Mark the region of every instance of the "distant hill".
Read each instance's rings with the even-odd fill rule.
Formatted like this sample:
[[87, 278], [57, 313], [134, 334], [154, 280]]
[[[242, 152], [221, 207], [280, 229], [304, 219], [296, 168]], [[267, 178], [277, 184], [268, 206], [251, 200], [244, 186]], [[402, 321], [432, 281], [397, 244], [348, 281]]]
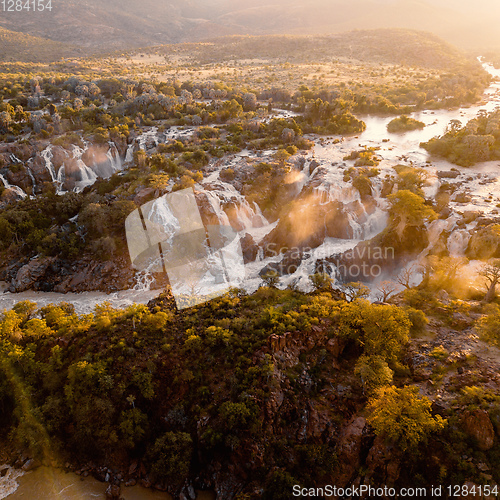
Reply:
[[[380, 29], [376, 30], [356, 30], [350, 32], [325, 36], [313, 35], [232, 36], [215, 39], [209, 43], [179, 45], [175, 47], [177, 55], [183, 52], [201, 64], [227, 60], [255, 58], [287, 60], [291, 62], [326, 61], [335, 58], [353, 59], [363, 61], [398, 64], [439, 69], [452, 68], [464, 61], [464, 53], [432, 34], [420, 31], [400, 29]], [[167, 46], [163, 49], [167, 55], [172, 49]]]
[[63, 43], [15, 32], [0, 28], [0, 62], [6, 62], [15, 61], [41, 63], [51, 62], [64, 57], [84, 55], [82, 50]]
[[493, 0], [477, 0], [473, 3], [466, 0], [321, 0], [255, 0], [251, 2], [244, 0], [133, 0], [56, 0], [52, 12], [39, 13], [35, 16], [24, 13], [2, 13], [0, 24], [3, 28], [77, 46], [87, 51], [111, 51], [152, 45], [209, 39], [216, 36], [238, 34], [322, 34], [337, 33], [355, 29], [392, 28], [406, 28], [430, 31], [453, 43], [466, 47], [500, 47], [500, 30], [496, 29], [500, 16], [500, 6]]

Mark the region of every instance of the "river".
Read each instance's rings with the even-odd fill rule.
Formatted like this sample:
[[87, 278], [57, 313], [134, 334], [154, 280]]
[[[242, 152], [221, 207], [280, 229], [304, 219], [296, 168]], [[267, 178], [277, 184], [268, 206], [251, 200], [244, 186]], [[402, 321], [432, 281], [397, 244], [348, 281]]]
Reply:
[[[31, 500], [35, 499], [46, 500], [84, 500], [93, 499], [100, 500], [106, 498], [105, 492], [108, 487], [108, 483], [102, 483], [91, 477], [84, 478], [73, 473], [68, 473], [60, 469], [41, 467], [27, 473], [9, 468], [5, 469], [0, 465], [0, 473], [6, 473], [0, 480], [0, 500], [7, 498], [11, 500]], [[122, 487], [121, 495], [124, 500], [173, 500], [172, 496], [167, 493], [151, 490], [138, 485], [130, 487]], [[216, 495], [212, 492], [205, 492], [197, 491], [197, 500], [214, 500]]]
[[[325, 189], [330, 197], [348, 202], [352, 196], [352, 186], [343, 180], [344, 170], [337, 167], [349, 153], [364, 146], [378, 148], [377, 154], [382, 160], [378, 168], [381, 174], [372, 181], [381, 184], [385, 175], [394, 175], [393, 167], [398, 164], [404, 164], [423, 167], [427, 170], [429, 185], [424, 189], [426, 196], [432, 198], [437, 192], [439, 182], [436, 173], [441, 170], [458, 169], [461, 176], [446, 181], [460, 186], [457, 192], [467, 192], [472, 196], [469, 204], [450, 202], [450, 208], [455, 211], [480, 211], [484, 213], [497, 214], [496, 202], [492, 203], [491, 194], [500, 193], [500, 166], [498, 162], [487, 162], [471, 168], [462, 168], [443, 160], [434, 159], [430, 163], [428, 153], [420, 147], [420, 143], [443, 134], [452, 120], [457, 120], [464, 124], [483, 110], [490, 112], [500, 106], [500, 71], [486, 62], [482, 66], [495, 78], [484, 94], [483, 101], [477, 105], [450, 110], [427, 110], [411, 113], [412, 117], [425, 123], [425, 129], [401, 133], [388, 133], [387, 124], [394, 118], [371, 115], [358, 116], [366, 123], [366, 131], [356, 136], [343, 138], [339, 144], [338, 137], [323, 138], [311, 136], [316, 145], [305, 157], [307, 162], [315, 160], [322, 166], [326, 166], [328, 171], [323, 180]], [[161, 292], [149, 290], [149, 282], [143, 277], [142, 284], [133, 289], [109, 294], [98, 292], [69, 293], [65, 294], [28, 291], [16, 294], [0, 293], [0, 310], [11, 307], [20, 300], [31, 300], [42, 306], [52, 303], [72, 302], [79, 314], [91, 312], [96, 304], [108, 301], [115, 307], [125, 307], [135, 302], [146, 303]], [[282, 284], [287, 285], [294, 282], [307, 292], [309, 285], [308, 278], [317, 257], [336, 254], [354, 247], [360, 239], [338, 240], [329, 238], [315, 252], [308, 261], [304, 261], [295, 274], [282, 278]], [[252, 293], [260, 284], [259, 271], [267, 264], [280, 259], [270, 257], [264, 261], [252, 263], [246, 266], [246, 276], [243, 287]], [[377, 200], [381, 209], [369, 218], [363, 240], [372, 237], [385, 227], [384, 199]], [[194, 127], [172, 127], [166, 135], [169, 140], [194, 133]], [[244, 228], [258, 241], [275, 227], [276, 223], [259, 228]], [[254, 154], [246, 150], [227, 161], [216, 160], [221, 167], [231, 166]], [[138, 139], [142, 147], [147, 140], [156, 141], [157, 128], [153, 127]], [[218, 172], [212, 172], [202, 183], [200, 189], [218, 179]], [[230, 185], [219, 181], [220, 189], [231, 190], [230, 195], [238, 194], [244, 203], [244, 198]], [[278, 116], [293, 115], [293, 113], [276, 110]], [[304, 172], [303, 187], [311, 179]], [[261, 160], [272, 152], [257, 153]], [[7, 286], [0, 282], [0, 292]], [[341, 199], [347, 193], [348, 200]], [[228, 194], [220, 192], [222, 198]]]

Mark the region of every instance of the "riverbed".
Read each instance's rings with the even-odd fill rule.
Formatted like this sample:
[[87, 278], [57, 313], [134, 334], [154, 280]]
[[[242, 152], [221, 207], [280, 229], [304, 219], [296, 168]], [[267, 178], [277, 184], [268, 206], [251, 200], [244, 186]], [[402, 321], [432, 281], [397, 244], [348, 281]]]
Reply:
[[[7, 468], [7, 472], [0, 480], [0, 500], [7, 498], [11, 500], [86, 500], [91, 499], [102, 500], [106, 498], [105, 492], [108, 487], [108, 483], [102, 483], [91, 477], [84, 477], [55, 468], [41, 467], [26, 473], [11, 468]], [[165, 492], [156, 491], [137, 486], [121, 487], [121, 495], [124, 500], [173, 500], [172, 496]], [[216, 495], [212, 492], [204, 492], [198, 491], [196, 500], [214, 500]], [[0, 472], [4, 468], [0, 466]]]

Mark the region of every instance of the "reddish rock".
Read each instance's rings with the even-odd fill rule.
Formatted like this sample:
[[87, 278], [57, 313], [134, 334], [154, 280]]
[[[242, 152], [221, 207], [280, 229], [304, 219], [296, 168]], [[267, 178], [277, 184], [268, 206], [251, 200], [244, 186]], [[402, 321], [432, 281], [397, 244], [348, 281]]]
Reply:
[[495, 432], [491, 421], [488, 412], [484, 410], [474, 410], [476, 411], [466, 413], [462, 421], [463, 428], [466, 432], [477, 441], [479, 449], [483, 451], [487, 451], [493, 447]]
[[120, 497], [121, 489], [120, 491], [120, 486], [114, 485], [109, 485], [105, 493], [106, 495], [106, 499], [109, 500], [118, 500], [122, 497]]
[[395, 484], [399, 477], [401, 468], [401, 463], [402, 453], [393, 445], [389, 445], [385, 443], [383, 438], [378, 436], [375, 440], [368, 454], [366, 461], [366, 465], [369, 470], [369, 476], [375, 474], [379, 477], [381, 477], [386, 484], [391, 485]]
[[10, 287], [12, 292], [22, 292], [32, 288], [34, 284], [44, 276], [49, 266], [54, 260], [54, 258], [44, 258], [40, 257], [32, 260], [21, 268], [18, 272]]
[[149, 201], [153, 199], [155, 196], [156, 189], [154, 188], [144, 188], [139, 191], [134, 198], [134, 203], [138, 206], [140, 206]]
[[339, 462], [339, 466], [338, 475], [335, 477], [337, 486], [344, 487], [351, 481], [361, 464], [361, 455], [363, 431], [366, 425], [366, 420], [362, 417], [355, 417], [341, 432], [337, 449], [337, 454]]
[[326, 350], [330, 353], [336, 358], [340, 357], [345, 346], [345, 344], [344, 340], [339, 337], [334, 337], [330, 339], [329, 339], [326, 345]]

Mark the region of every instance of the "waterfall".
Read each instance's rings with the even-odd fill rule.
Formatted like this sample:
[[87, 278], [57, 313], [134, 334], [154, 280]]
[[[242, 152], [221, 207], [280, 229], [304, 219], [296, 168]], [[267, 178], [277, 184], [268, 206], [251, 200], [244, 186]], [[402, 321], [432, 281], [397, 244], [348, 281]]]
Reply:
[[43, 158], [45, 162], [45, 166], [49, 173], [51, 178], [52, 182], [56, 182], [57, 178], [56, 174], [55, 169], [52, 163], [53, 154], [52, 150], [52, 146], [50, 143], [40, 154], [42, 158]]
[[263, 215], [256, 203], [250, 205], [244, 196], [230, 184], [219, 180], [210, 184], [210, 187], [215, 189], [204, 190], [218, 218], [221, 225], [231, 225], [230, 220], [226, 211], [228, 206], [233, 206], [235, 221], [240, 226], [239, 230], [251, 229], [265, 226], [269, 224]]
[[81, 179], [75, 183], [75, 192], [80, 192], [86, 187], [94, 184], [97, 179], [97, 176], [94, 171], [85, 164], [81, 158], [84, 152], [83, 149], [76, 145], [72, 145], [73, 149], [73, 157], [76, 161], [76, 164], [79, 170], [80, 176]]
[[319, 196], [320, 201], [320, 205], [325, 205], [331, 202], [337, 201], [345, 204], [360, 201], [361, 198], [357, 189], [349, 185], [346, 186], [332, 185], [328, 183], [322, 183], [322, 184], [313, 188], [313, 193]]
[[15, 154], [10, 154], [10, 158], [9, 156], [11, 162], [14, 163], [20, 164], [23, 163]]
[[[135, 274], [135, 280], [136, 282], [133, 288], [134, 291], [145, 292], [150, 291], [151, 285], [155, 282], [155, 278], [150, 270], [143, 270]], [[154, 266], [157, 265], [155, 261]]]
[[33, 191], [33, 195], [35, 194], [36, 186], [36, 181], [33, 174], [31, 167], [33, 163], [33, 158], [30, 158], [28, 161], [27, 170], [31, 180], [32, 184]]
[[431, 250], [435, 246], [439, 239], [441, 235], [444, 231], [450, 231], [456, 223], [458, 217], [454, 214], [447, 219], [440, 219], [432, 221], [427, 227], [429, 243], [427, 250]]
[[347, 213], [347, 218], [350, 226], [353, 232], [353, 236], [352, 239], [359, 240], [363, 238], [364, 231], [362, 226], [356, 219], [354, 215], [350, 212]]
[[116, 146], [114, 142], [110, 141], [109, 144], [109, 149], [106, 155], [110, 162], [113, 170], [115, 172], [120, 171], [122, 168], [122, 162], [118, 151]]
[[17, 469], [12, 468], [7, 465], [0, 465], [0, 499], [6, 498], [12, 494], [15, 493], [19, 486], [17, 479], [24, 475], [24, 471]]
[[154, 201], [148, 214], [146, 215], [148, 220], [161, 226], [168, 237], [166, 242], [170, 244], [170, 243], [175, 234], [181, 229], [180, 223], [173, 213], [167, 201], [165, 196], [164, 196]]
[[9, 183], [5, 178], [4, 176], [0, 174], [0, 179], [4, 185], [5, 188], [13, 191], [19, 196], [23, 199], [27, 197], [27, 194], [18, 186], [9, 184]]
[[230, 224], [229, 218], [222, 208], [221, 205], [221, 201], [216, 191], [205, 191], [208, 199], [211, 205], [214, 210], [217, 217], [220, 225], [225, 225], [229, 226]]
[[369, 239], [375, 236], [381, 232], [386, 228], [388, 220], [388, 213], [379, 207], [377, 207], [373, 213], [368, 216], [367, 220], [364, 225], [364, 232], [363, 239]]
[[63, 164], [58, 171], [57, 176], [56, 182], [58, 186], [63, 186], [64, 183], [66, 179], [65, 170], [65, 163], [63, 163]]
[[133, 161], [134, 145], [134, 143], [133, 143], [128, 146], [125, 157], [125, 163], [129, 163]]
[[464, 255], [469, 243], [471, 236], [467, 230], [463, 229], [459, 229], [452, 232], [448, 238], [447, 245], [450, 255], [456, 257], [460, 257]]

